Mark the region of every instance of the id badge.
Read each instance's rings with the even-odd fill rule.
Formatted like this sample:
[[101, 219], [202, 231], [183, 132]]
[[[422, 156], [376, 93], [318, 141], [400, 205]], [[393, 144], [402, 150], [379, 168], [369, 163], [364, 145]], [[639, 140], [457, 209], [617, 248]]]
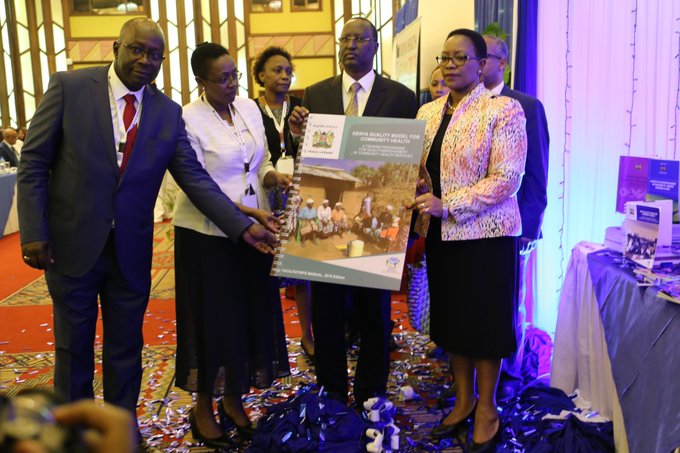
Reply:
[[292, 176], [294, 173], [294, 159], [290, 157], [282, 157], [278, 159], [276, 165], [276, 169], [279, 173]]
[[247, 207], [255, 209], [258, 209], [258, 203], [257, 196], [256, 194], [252, 194], [250, 195], [245, 195], [242, 197], [241, 204], [245, 205]]

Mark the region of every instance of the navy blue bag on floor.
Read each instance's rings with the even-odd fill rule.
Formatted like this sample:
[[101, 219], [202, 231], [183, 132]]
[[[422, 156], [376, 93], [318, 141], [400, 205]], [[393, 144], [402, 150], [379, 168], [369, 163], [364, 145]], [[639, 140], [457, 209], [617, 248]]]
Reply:
[[613, 428], [611, 422], [601, 423], [586, 423], [573, 416], [568, 416], [566, 420], [542, 419], [547, 414], [559, 415], [561, 411], [578, 411], [573, 402], [562, 390], [545, 386], [539, 383], [533, 383], [521, 391], [518, 401], [503, 408], [501, 416], [503, 427], [503, 444], [497, 448], [497, 453], [515, 453], [519, 451], [529, 453], [614, 453]]
[[362, 439], [367, 425], [355, 411], [345, 405], [318, 392], [302, 389], [301, 393], [285, 402], [275, 405], [268, 409], [267, 415], [260, 419], [247, 452], [252, 453], [313, 452], [348, 453], [366, 451]]

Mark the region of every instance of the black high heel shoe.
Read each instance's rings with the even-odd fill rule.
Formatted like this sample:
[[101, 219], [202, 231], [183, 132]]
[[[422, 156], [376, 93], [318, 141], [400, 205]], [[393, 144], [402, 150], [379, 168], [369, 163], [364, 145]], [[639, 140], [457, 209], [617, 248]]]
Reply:
[[475, 401], [472, 409], [467, 416], [458, 422], [450, 425], [443, 422], [443, 421], [433, 429], [431, 433], [432, 437], [439, 439], [440, 438], [444, 438], [455, 437], [458, 433], [460, 429], [465, 428], [469, 428], [472, 424], [477, 405], [477, 401]]
[[485, 442], [481, 443], [477, 443], [473, 441], [469, 449], [469, 453], [494, 453], [498, 444], [501, 443], [501, 423], [499, 419], [498, 424], [499, 422], [498, 428], [496, 432], [492, 438]]
[[217, 438], [207, 438], [201, 434], [198, 428], [193, 407], [189, 413], [188, 418], [192, 435], [195, 440], [200, 442], [208, 447], [218, 449], [225, 449], [234, 448], [235, 444], [231, 438], [227, 434], [223, 434]]
[[219, 418], [219, 423], [223, 430], [229, 430], [235, 427], [238, 433], [245, 438], [250, 439], [255, 431], [255, 427], [252, 423], [246, 427], [242, 427], [237, 424], [234, 419], [229, 416], [226, 412], [223, 406], [222, 399], [220, 399], [217, 403], [218, 414]]

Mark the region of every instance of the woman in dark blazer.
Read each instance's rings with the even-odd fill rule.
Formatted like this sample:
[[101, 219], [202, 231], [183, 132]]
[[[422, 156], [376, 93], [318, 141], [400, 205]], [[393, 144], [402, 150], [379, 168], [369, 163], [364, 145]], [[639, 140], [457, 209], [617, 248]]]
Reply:
[[[288, 120], [291, 111], [303, 101], [299, 98], [288, 94], [292, 81], [294, 69], [291, 56], [284, 48], [272, 46], [264, 49], [256, 58], [253, 65], [253, 73], [258, 84], [264, 88], [264, 94], [255, 99], [261, 111], [272, 164], [282, 173], [291, 175], [296, 149], [291, 145]], [[311, 306], [309, 296], [309, 282], [286, 279], [283, 284], [295, 286], [295, 297], [301, 329], [301, 346], [306, 355], [313, 361], [314, 355], [314, 342], [311, 326]], [[285, 207], [287, 198], [286, 193], [276, 186], [270, 193], [269, 200], [273, 211], [282, 211]]]

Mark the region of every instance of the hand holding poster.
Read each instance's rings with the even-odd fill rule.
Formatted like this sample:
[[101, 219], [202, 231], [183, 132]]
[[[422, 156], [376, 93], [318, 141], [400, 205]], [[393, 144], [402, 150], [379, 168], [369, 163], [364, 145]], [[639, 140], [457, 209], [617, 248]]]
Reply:
[[414, 197], [424, 139], [425, 122], [417, 120], [371, 117], [347, 117], [339, 115], [309, 114], [286, 211], [286, 222], [280, 235], [281, 245], [274, 260], [271, 275], [357, 286], [397, 290], [400, 285], [412, 212], [402, 206]]

